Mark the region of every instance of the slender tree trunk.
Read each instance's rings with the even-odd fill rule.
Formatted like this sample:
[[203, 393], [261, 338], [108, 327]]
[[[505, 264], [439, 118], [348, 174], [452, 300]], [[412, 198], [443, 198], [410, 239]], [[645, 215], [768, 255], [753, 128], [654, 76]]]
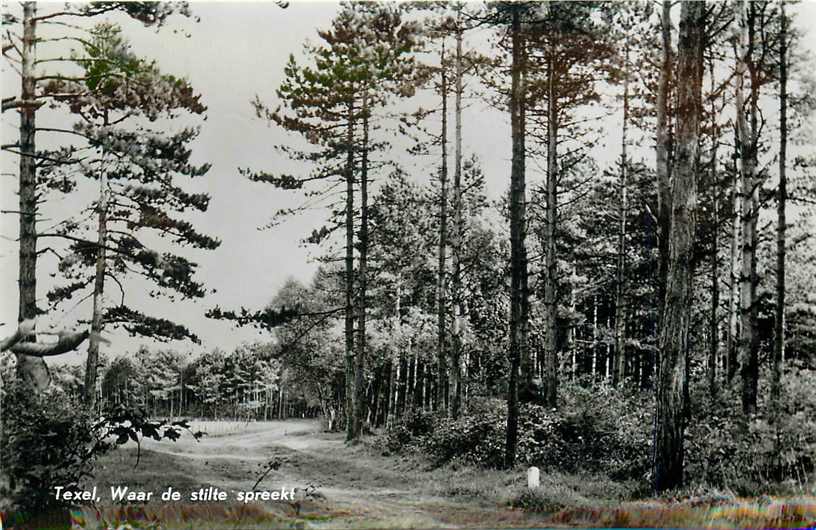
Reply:
[[452, 267], [453, 271], [452, 290], [452, 298], [454, 315], [451, 348], [451, 358], [453, 366], [451, 373], [451, 385], [453, 393], [451, 405], [451, 416], [455, 419], [459, 417], [462, 401], [462, 366], [461, 368], [463, 303], [462, 296], [461, 257], [463, 245], [464, 228], [463, 223], [463, 211], [461, 182], [462, 172], [462, 105], [463, 83], [463, 53], [462, 48], [463, 32], [457, 19], [455, 66], [456, 70], [455, 93], [455, 167], [453, 188], [454, 202], [454, 237], [452, 253]]
[[669, 250], [668, 246], [671, 216], [671, 160], [672, 142], [669, 127], [670, 120], [668, 110], [671, 93], [671, 86], [673, 63], [673, 56], [671, 38], [671, 8], [672, 0], [663, 0], [661, 15], [662, 58], [659, 78], [657, 99], [656, 166], [658, 197], [658, 252], [659, 256], [658, 273], [658, 301], [659, 307], [663, 308], [665, 299], [668, 265]]
[[787, 156], [787, 78], [788, 24], [785, 8], [785, 4], [783, 0], [780, 4], [781, 13], [779, 82], [780, 127], [779, 176], [777, 206], [777, 230], [776, 297], [775, 320], [775, 340], [771, 371], [771, 420], [776, 423], [780, 416], [781, 378], [782, 365], [785, 349], [785, 315], [786, 279], [786, 220], [787, 186], [786, 168]]
[[383, 385], [382, 384], [382, 376], [384, 368], [384, 364], [379, 364], [376, 369], [371, 387], [370, 397], [368, 401], [368, 410], [369, 422], [372, 427], [378, 426], [379, 403], [379, 399]]
[[398, 389], [400, 384], [402, 357], [403, 359], [402, 344], [401, 300], [402, 292], [402, 278], [398, 275], [396, 280], [395, 307], [395, 330], [398, 341], [398, 352], [395, 361], [395, 366], [392, 370], [393, 403], [392, 410], [392, 416], [396, 417], [399, 412], [399, 394]]
[[[609, 341], [605, 341], [605, 346], [604, 350], [605, 354], [605, 380], [608, 381], [611, 379], [611, 352], [611, 346]], [[611, 314], [607, 305], [607, 319], [606, 326], [607, 332], [612, 329]]]
[[356, 437], [362, 436], [363, 430], [363, 424], [367, 415], [366, 406], [367, 402], [366, 395], [367, 388], [365, 377], [367, 351], [366, 338], [367, 283], [368, 227], [368, 164], [369, 136], [369, 115], [368, 94], [364, 93], [362, 104], [362, 127], [363, 137], [360, 188], [361, 203], [360, 208], [361, 214], [359, 234], [359, 266], [358, 277], [359, 287], [358, 312], [358, 341], [355, 366], [356, 420], [355, 433]]
[[683, 440], [686, 418], [688, 334], [692, 295], [694, 238], [696, 226], [698, 147], [701, 114], [702, 54], [704, 39], [706, 2], [684, 1], [681, 5], [680, 28], [678, 50], [678, 78], [684, 81], [678, 88], [677, 144], [676, 163], [672, 185], [672, 207], [670, 224], [669, 255], [666, 295], [659, 338], [660, 356], [660, 369], [658, 379], [655, 445], [654, 489], [658, 492], [683, 486], [684, 449]]
[[416, 362], [415, 391], [414, 401], [411, 405], [418, 409], [424, 410], [426, 401], [425, 398], [426, 393], [425, 386], [426, 385], [425, 378], [425, 364], [421, 359], [417, 358]]
[[386, 425], [389, 429], [394, 424], [395, 394], [396, 371], [395, 364], [396, 364], [392, 358], [389, 362], [389, 378], [388, 391], [386, 394]]
[[[707, 371], [709, 391], [713, 397], [717, 392], [717, 362], [719, 351], [719, 326], [718, 311], [720, 300], [719, 271], [719, 185], [717, 160], [719, 141], [719, 127], [717, 123], [717, 116], [715, 102], [712, 97], [710, 112], [712, 136], [712, 140], [710, 176], [710, 189], [712, 204], [711, 265], [711, 301], [709, 323], [709, 331], [710, 339]], [[712, 59], [709, 64], [712, 94], [716, 87], [714, 73], [714, 63]]]
[[[741, 243], [742, 237], [742, 173], [735, 161], [732, 189], [732, 196], [733, 212], [731, 246], [730, 263], [729, 312], [729, 324], [727, 341], [726, 366], [726, 383], [730, 384], [736, 375], [738, 362], [738, 343], [740, 339], [740, 325], [739, 311]], [[735, 144], [735, 160], [739, 151], [738, 138]]]
[[409, 347], [409, 354], [406, 363], [406, 402], [410, 408], [414, 408], [416, 387], [416, 370], [417, 356]]
[[[568, 330], [568, 335], [567, 346], [570, 353], [571, 361], [571, 379], [574, 381], [578, 374], [577, 357], [577, 330], [575, 324], [575, 320], [571, 318]], [[576, 265], [573, 260], [572, 266], [570, 286], [570, 306], [571, 314], [576, 314], [577, 302], [576, 294], [578, 277]]]
[[[756, 176], [756, 93], [758, 89], [753, 71], [752, 59], [753, 41], [753, 15], [746, 12], [753, 9], [753, 3], [741, 0], [739, 4], [740, 34], [740, 45], [736, 79], [737, 130], [740, 148], [740, 161], [742, 176], [742, 194], [744, 199], [742, 217], [742, 242], [740, 284], [741, 337], [739, 343], [739, 359], [742, 388], [742, 408], [746, 416], [756, 412], [758, 379], [758, 355], [759, 339], [757, 331], [758, 310], [756, 292], [757, 283], [756, 275], [757, 223], [759, 208], [759, 188]], [[750, 74], [752, 95], [750, 109], [746, 109], [743, 84], [746, 71]], [[748, 114], [751, 114], [751, 125], [748, 124]]]
[[[36, 318], [39, 313], [36, 302], [37, 282], [36, 274], [37, 260], [37, 177], [35, 136], [36, 128], [35, 122], [37, 103], [35, 99], [36, 79], [36, 2], [23, 2], [23, 29], [20, 70], [21, 76], [20, 139], [19, 184], [19, 298], [18, 321]], [[17, 372], [20, 379], [38, 393], [46, 389], [50, 381], [47, 365], [43, 358], [17, 354]], [[31, 336], [26, 340], [35, 341], [35, 337]]]
[[[97, 371], [99, 359], [99, 350], [100, 338], [103, 327], [104, 286], [106, 269], [107, 222], [108, 200], [108, 190], [107, 171], [103, 168], [100, 172], [100, 189], [98, 203], [98, 232], [96, 264], [93, 297], [93, 310], [90, 339], [86, 362], [84, 385], [84, 402], [87, 409], [92, 410], [95, 404], [96, 394]], [[105, 120], [107, 127], [107, 116]]]
[[627, 42], [624, 53], [624, 86], [620, 181], [620, 198], [618, 244], [618, 251], [616, 271], [615, 310], [615, 350], [616, 360], [613, 381], [613, 385], [622, 385], [625, 377], [626, 356], [625, 339], [625, 315], [626, 305], [625, 298], [626, 258], [626, 233], [627, 229], [626, 220], [628, 214], [627, 193], [628, 184], [627, 179], [628, 166], [627, 149], [627, 142], [629, 107], [629, 50]]
[[[437, 392], [435, 398], [435, 407], [447, 413], [449, 400], [447, 376], [448, 371], [446, 350], [447, 346], [446, 314], [447, 308], [447, 258], [446, 254], [448, 241], [447, 218], [448, 208], [447, 185], [448, 170], [447, 137], [447, 115], [448, 83], [446, 69], [443, 65], [441, 73], [442, 117], [441, 146], [442, 156], [440, 174], [440, 214], [437, 279], [437, 359], [438, 367]], [[445, 58], [445, 51], [443, 43], [441, 60], [444, 66]]]
[[597, 293], [593, 295], [593, 310], [592, 333], [592, 361], [591, 370], [593, 381], [597, 378], [597, 356], [598, 326], [598, 310]]
[[546, 192], [545, 253], [544, 303], [545, 315], [545, 344], [544, 348], [545, 370], [545, 391], [544, 402], [547, 407], [557, 407], [558, 367], [557, 336], [557, 262], [556, 251], [557, 201], [558, 162], [557, 156], [558, 126], [557, 95], [555, 85], [555, 59], [551, 56], [548, 60], [547, 75], [548, 90], [547, 105], [547, 169]]
[[400, 350], [396, 370], [396, 376], [395, 400], [394, 404], [395, 414], [397, 418], [402, 416], [405, 408], [406, 390], [406, 385], [404, 352]]
[[525, 145], [523, 115], [524, 88], [522, 83], [523, 57], [523, 43], [521, 33], [520, 8], [514, 8], [512, 12], [512, 85], [510, 101], [511, 118], [512, 152], [510, 196], [511, 278], [510, 352], [510, 369], [508, 391], [508, 410], [506, 440], [505, 464], [508, 468], [515, 465], [517, 439], [518, 435], [519, 394], [518, 390], [520, 361], [526, 354], [526, 342], [525, 329], [527, 315], [525, 309], [527, 274], [527, 260], [525, 244], [526, 219], [525, 168]]
[[346, 201], [345, 220], [346, 238], [345, 261], [345, 344], [346, 412], [346, 439], [351, 440], [357, 437], [355, 416], [354, 397], [354, 274], [354, 145], [354, 107], [353, 102], [349, 104], [346, 142], [347, 158], [345, 171], [346, 185]]

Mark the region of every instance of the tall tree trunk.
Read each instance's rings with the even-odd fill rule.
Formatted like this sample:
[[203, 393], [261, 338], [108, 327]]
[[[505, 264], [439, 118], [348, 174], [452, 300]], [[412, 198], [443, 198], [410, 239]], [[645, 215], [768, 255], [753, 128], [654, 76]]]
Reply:
[[785, 8], [785, 1], [780, 2], [781, 16], [779, 71], [780, 141], [779, 154], [779, 176], [777, 206], [777, 230], [776, 297], [775, 320], [775, 340], [771, 371], [771, 405], [772, 411], [771, 418], [773, 422], [777, 423], [780, 413], [781, 383], [781, 373], [785, 347], [785, 308], [786, 286], [786, 219], [787, 185], [786, 169], [787, 155], [787, 78], [788, 24]]
[[[35, 132], [36, 102], [35, 98], [36, 78], [35, 66], [36, 62], [36, 2], [23, 2], [23, 29], [20, 72], [21, 79], [19, 190], [19, 298], [18, 321], [22, 321], [36, 318], [39, 313], [36, 303], [37, 281], [36, 275], [37, 259], [37, 178]], [[16, 353], [18, 377], [36, 392], [41, 392], [49, 385], [50, 378], [46, 362], [41, 358]], [[35, 341], [33, 334], [26, 340]]]
[[100, 172], [100, 187], [98, 203], [98, 219], [97, 250], [93, 298], [93, 311], [90, 338], [86, 361], [84, 384], [84, 393], [83, 397], [86, 408], [91, 411], [95, 405], [96, 393], [97, 370], [99, 359], [99, 346], [103, 323], [104, 284], [106, 271], [107, 219], [108, 204], [107, 173], [104, 167]]
[[[671, 38], [671, 0], [663, 0], [661, 18], [662, 57], [658, 87], [656, 115], [657, 119], [656, 142], [656, 166], [658, 197], [658, 252], [659, 256], [658, 273], [658, 302], [660, 308], [664, 307], [668, 267], [669, 250], [668, 246], [671, 217], [671, 160], [672, 142], [669, 126], [670, 119], [668, 109], [671, 96], [671, 83], [673, 64], [673, 56]], [[663, 320], [661, 315], [657, 320]]]
[[[605, 341], [605, 346], [604, 350], [605, 354], [605, 380], [609, 381], [611, 378], [611, 346], [609, 340]], [[607, 320], [606, 325], [607, 333], [612, 329], [611, 314], [607, 305]]]
[[346, 139], [347, 158], [345, 171], [346, 187], [345, 227], [346, 233], [345, 266], [345, 376], [346, 389], [345, 393], [346, 401], [346, 439], [351, 440], [357, 438], [354, 401], [354, 253], [354, 110], [354, 106], [352, 101], [348, 108]]
[[447, 334], [446, 325], [447, 317], [446, 313], [447, 309], [447, 271], [446, 254], [448, 241], [447, 222], [448, 205], [447, 188], [448, 167], [447, 142], [447, 108], [448, 88], [447, 71], [445, 65], [445, 51], [443, 42], [441, 59], [443, 65], [441, 72], [442, 117], [441, 146], [442, 156], [440, 172], [440, 214], [437, 279], [437, 359], [438, 367], [437, 392], [435, 398], [435, 407], [447, 413], [449, 396], [448, 392], [447, 371]]
[[410, 345], [411, 343], [410, 339], [408, 340], [409, 345], [408, 350], [409, 354], [406, 360], [406, 372], [407, 376], [406, 383], [406, 403], [410, 408], [414, 408], [416, 387], [416, 375], [417, 355], [413, 351]]
[[366, 330], [367, 295], [367, 258], [369, 241], [368, 240], [368, 170], [369, 130], [369, 95], [364, 93], [362, 103], [362, 129], [363, 137], [360, 184], [360, 209], [361, 213], [359, 235], [359, 265], [358, 278], [359, 286], [358, 311], [358, 339], [355, 368], [355, 378], [356, 420], [355, 433], [356, 437], [362, 436], [363, 424], [367, 416], [366, 405], [366, 386], [365, 374], [367, 357]]
[[396, 394], [395, 390], [396, 378], [396, 363], [393, 359], [389, 361], [389, 380], [388, 391], [386, 395], [386, 399], [387, 403], [386, 408], [386, 425], [389, 429], [394, 424], [396, 403]]
[[627, 146], [628, 120], [629, 114], [629, 51], [628, 42], [624, 46], [624, 84], [622, 133], [621, 150], [619, 224], [618, 237], [618, 249], [616, 273], [615, 308], [615, 350], [616, 360], [613, 381], [613, 385], [622, 385], [625, 377], [626, 355], [625, 341], [626, 309], [625, 295], [626, 263], [626, 233], [627, 229], [626, 220], [628, 214], [627, 193], [628, 189], [627, 176], [628, 169]]
[[424, 410], [426, 401], [425, 397], [426, 395], [426, 391], [425, 362], [421, 359], [417, 358], [416, 363], [416, 371], [414, 385], [415, 383], [415, 389], [414, 402], [410, 405], [420, 410]]
[[[738, 343], [740, 339], [740, 325], [739, 311], [741, 242], [742, 238], [742, 173], [735, 161], [732, 189], [732, 203], [733, 211], [730, 259], [729, 316], [729, 323], [726, 350], [726, 383], [730, 384], [737, 372], [738, 358]], [[738, 137], [735, 143], [735, 160], [739, 155]]]
[[[451, 385], [453, 393], [451, 403], [451, 416], [455, 419], [459, 417], [462, 400], [462, 369], [461, 365], [463, 304], [462, 295], [461, 260], [464, 233], [463, 220], [463, 211], [461, 182], [462, 172], [462, 105], [463, 83], [463, 55], [462, 47], [463, 33], [460, 25], [462, 17], [457, 17], [455, 69], [456, 69], [455, 94], [455, 167], [453, 188], [454, 202], [454, 231], [452, 255], [452, 267], [453, 277], [452, 281], [453, 325], [451, 348], [451, 360], [453, 365], [451, 373]], [[460, 9], [457, 14], [462, 14]]]
[[592, 349], [591, 370], [593, 381], [595, 381], [597, 374], [597, 361], [598, 323], [598, 309], [597, 292], [593, 296], [592, 344]]
[[511, 32], [512, 36], [512, 86], [510, 99], [512, 150], [510, 195], [511, 283], [510, 320], [509, 324], [510, 342], [509, 355], [510, 367], [507, 402], [508, 408], [505, 455], [505, 466], [511, 467], [515, 465], [517, 438], [518, 434], [519, 394], [518, 390], [520, 361], [526, 352], [526, 340], [525, 331], [526, 317], [525, 306], [527, 275], [527, 261], [525, 244], [526, 220], [525, 165], [525, 147], [523, 113], [524, 88], [522, 83], [523, 55], [523, 42], [521, 32], [520, 7], [513, 7], [512, 12]]
[[[709, 353], [707, 361], [707, 371], [709, 392], [713, 396], [717, 394], [717, 362], [719, 350], [719, 330], [718, 311], [720, 299], [719, 272], [719, 186], [717, 167], [717, 161], [719, 141], [719, 127], [717, 123], [716, 107], [714, 98], [712, 98], [710, 111], [712, 142], [710, 165], [710, 189], [712, 204], [711, 265], [711, 301], [709, 321]], [[712, 94], [716, 88], [714, 73], [714, 63], [711, 59], [709, 66]]]
[[[737, 127], [740, 149], [740, 159], [743, 203], [742, 222], [742, 244], [740, 282], [741, 337], [739, 343], [739, 359], [742, 388], [742, 408], [746, 416], [756, 412], [758, 379], [758, 357], [759, 339], [757, 331], [758, 310], [756, 290], [757, 284], [756, 274], [757, 224], [759, 209], [759, 188], [756, 175], [756, 156], [757, 108], [756, 93], [758, 89], [752, 63], [753, 39], [753, 17], [754, 3], [741, 0], [739, 4], [740, 36], [739, 58], [737, 62], [736, 89]], [[750, 109], [746, 109], [747, 103], [744, 96], [744, 78], [746, 71], [751, 75], [751, 94]], [[750, 127], [748, 121], [748, 114], [750, 114]]]
[[678, 77], [683, 82], [678, 86], [679, 98], [677, 128], [676, 166], [672, 184], [672, 207], [670, 224], [669, 255], [666, 295], [659, 338], [660, 362], [657, 396], [654, 485], [656, 491], [660, 492], [682, 486], [683, 482], [684, 449], [683, 442], [686, 418], [688, 334], [692, 294], [694, 238], [696, 226], [698, 147], [701, 114], [702, 54], [704, 42], [706, 2], [684, 1], [681, 5], [681, 11], [678, 53]]
[[[574, 381], [578, 374], [577, 357], [577, 343], [578, 337], [577, 328], [575, 324], [575, 319], [571, 318], [568, 330], [567, 348], [570, 353], [571, 361], [571, 379]], [[573, 260], [570, 283], [570, 310], [572, 315], [576, 315], [577, 301], [577, 296], [576, 296], [578, 276], [577, 275], [577, 267]]]
[[549, 407], [557, 407], [558, 368], [557, 335], [557, 271], [556, 242], [558, 165], [557, 156], [558, 126], [557, 96], [555, 85], [555, 60], [552, 53], [548, 60], [547, 75], [548, 92], [547, 101], [547, 164], [546, 197], [544, 301], [545, 317], [545, 343], [544, 347], [545, 369], [545, 387], [544, 404]]

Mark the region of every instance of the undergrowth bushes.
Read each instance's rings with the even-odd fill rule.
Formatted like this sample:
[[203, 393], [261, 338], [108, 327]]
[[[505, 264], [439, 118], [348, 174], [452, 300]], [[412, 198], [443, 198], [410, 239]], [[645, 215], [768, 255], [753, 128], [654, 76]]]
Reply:
[[[622, 479], [643, 476], [648, 470], [649, 439], [650, 408], [639, 395], [617, 390], [605, 385], [595, 389], [586, 389], [576, 384], [565, 384], [565, 403], [556, 411], [532, 403], [521, 406], [517, 458], [520, 463], [537, 466], [545, 470], [574, 472], [581, 471], [603, 472]], [[430, 413], [413, 411], [386, 433], [388, 448], [394, 452], [406, 447], [418, 448], [437, 466], [456, 461], [489, 468], [497, 468], [503, 465], [506, 430], [506, 404], [499, 399], [477, 400], [468, 414], [456, 420], [435, 416]]]
[[[686, 483], [748, 495], [778, 491], [806, 493], [811, 490], [816, 464], [816, 401], [807, 372], [791, 368], [784, 374], [780, 420], [775, 426], [769, 419], [768, 388], [760, 387], [759, 414], [747, 419], [741, 414], [738, 388], [721, 390], [712, 398], [702, 378], [693, 381], [686, 434]], [[579, 382], [564, 382], [560, 392], [562, 400], [557, 410], [531, 404], [521, 405], [517, 458], [519, 464], [538, 466], [545, 473], [596, 473], [618, 481], [633, 480], [642, 484], [645, 496], [650, 492], [654, 393], [614, 388], [605, 384], [590, 385]], [[468, 414], [456, 420], [415, 410], [386, 433], [389, 449], [394, 452], [407, 448], [421, 452], [436, 466], [459, 462], [486, 468], [499, 468], [503, 465], [506, 429], [506, 404], [498, 398], [469, 401]]]
[[[122, 406], [111, 407], [100, 413], [90, 413], [78, 397], [52, 387], [43, 393], [32, 392], [29, 385], [13, 379], [0, 388], [0, 463], [0, 510], [15, 514], [19, 519], [64, 512], [64, 502], [56, 499], [54, 487], [61, 486], [68, 492], [79, 491], [81, 482], [93, 476], [96, 460], [116, 447], [129, 442], [137, 442], [146, 437], [155, 440], [177, 440], [185, 430], [189, 432], [189, 425], [185, 420], [171, 421], [151, 420], [143, 409], [129, 409]], [[203, 433], [191, 433], [196, 439]]]
[[782, 386], [779, 421], [775, 425], [769, 416], [768, 387], [761, 385], [759, 395], [763, 397], [759, 404], [759, 414], [746, 418], [740, 411], [738, 389], [721, 389], [714, 398], [701, 392], [700, 398], [693, 400], [692, 420], [687, 430], [686, 459], [686, 471], [691, 481], [731, 490], [742, 495], [757, 495], [782, 485], [787, 492], [806, 492], [816, 464], [816, 398], [813, 394], [812, 375], [794, 368], [786, 372], [782, 379]]

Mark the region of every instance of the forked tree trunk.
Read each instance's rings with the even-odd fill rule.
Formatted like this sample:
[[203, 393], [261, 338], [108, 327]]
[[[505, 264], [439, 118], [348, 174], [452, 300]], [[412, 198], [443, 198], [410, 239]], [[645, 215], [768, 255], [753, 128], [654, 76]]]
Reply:
[[[658, 196], [658, 252], [659, 256], [658, 275], [658, 305], [661, 309], [664, 305], [668, 266], [668, 259], [669, 253], [668, 246], [671, 216], [671, 158], [672, 142], [669, 130], [669, 116], [668, 109], [671, 96], [671, 85], [673, 64], [671, 36], [671, 0], [663, 0], [661, 16], [662, 59], [661, 63], [656, 106], [657, 123], [656, 138], [656, 165]], [[661, 315], [657, 320], [663, 320]]]
[[658, 379], [655, 443], [654, 489], [658, 492], [683, 486], [685, 416], [686, 412], [688, 339], [692, 295], [694, 237], [696, 226], [698, 147], [701, 113], [702, 53], [704, 41], [706, 2], [683, 1], [681, 7], [678, 53], [678, 78], [683, 81], [678, 85], [678, 96], [676, 164], [672, 185], [672, 198], [666, 295], [659, 338], [660, 368]]

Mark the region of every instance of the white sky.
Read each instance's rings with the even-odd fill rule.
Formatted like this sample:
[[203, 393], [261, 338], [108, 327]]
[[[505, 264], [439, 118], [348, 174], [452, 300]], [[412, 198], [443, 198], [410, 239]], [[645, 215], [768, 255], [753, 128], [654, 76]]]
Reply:
[[[192, 2], [192, 10], [202, 20], [197, 23], [177, 17], [158, 33], [129, 22], [123, 25], [137, 55], [157, 59], [163, 71], [188, 78], [209, 108], [202, 132], [194, 147], [195, 160], [213, 164], [210, 173], [192, 191], [207, 191], [213, 196], [208, 213], [196, 217], [195, 227], [222, 240], [219, 250], [195, 253], [180, 252], [200, 263], [198, 278], [218, 293], [193, 303], [143, 302], [140, 293], [129, 294], [133, 306], [156, 316], [168, 316], [186, 324], [205, 341], [202, 346], [175, 342], [171, 347], [196, 352], [217, 346], [229, 350], [244, 340], [267, 339], [255, 331], [204, 318], [203, 312], [212, 306], [260, 308], [266, 304], [289, 276], [308, 282], [316, 266], [309, 259], [309, 251], [297, 243], [326, 217], [323, 211], [297, 217], [272, 230], [259, 231], [274, 210], [298, 203], [298, 192], [278, 191], [269, 185], [250, 182], [238, 174], [237, 166], [279, 171], [285, 163], [271, 151], [274, 144], [289, 141], [284, 133], [255, 118], [249, 102], [257, 94], [274, 107], [274, 91], [282, 79], [283, 67], [290, 53], [298, 55], [305, 39], [316, 40], [316, 28], [327, 28], [338, 4], [331, 2], [293, 2], [283, 10], [271, 2]], [[476, 100], [464, 116], [464, 151], [477, 153], [482, 160], [491, 199], [503, 193], [509, 181], [510, 156], [509, 125], [505, 115]], [[0, 215], [0, 324], [0, 335], [7, 333], [17, 316], [17, 216]], [[77, 318], [90, 318], [90, 304], [82, 304], [66, 314], [50, 315], [41, 323], [70, 328]], [[0, 208], [17, 210], [16, 177], [3, 176], [0, 180]], [[113, 344], [106, 347], [109, 355], [132, 350], [141, 343], [159, 346], [144, 339], [131, 339], [120, 333], [109, 333]], [[46, 204], [43, 213], [57, 220], [72, 209], [88, 205], [89, 196], [71, 197], [71, 204]], [[2, 116], [2, 143], [14, 142], [19, 118], [12, 111]], [[42, 257], [38, 293], [42, 299], [52, 282], [47, 273], [55, 269], [54, 257]], [[816, 19], [816, 1], [810, 0], [795, 7], [799, 26]], [[17, 91], [19, 80], [4, 64], [2, 87], [4, 96]], [[65, 115], [43, 113], [40, 123], [67, 126]], [[16, 172], [17, 158], [3, 153], [2, 172]], [[417, 179], [429, 178], [430, 168], [409, 168]], [[57, 360], [71, 362], [84, 358], [84, 349]], [[62, 3], [40, 3], [41, 13], [61, 7]], [[816, 36], [810, 30], [806, 40], [808, 49], [816, 49]], [[188, 38], [171, 30], [180, 28], [192, 35]], [[652, 156], [648, 150], [642, 154], [651, 165]], [[611, 147], [609, 159], [618, 155], [616, 147]], [[616, 146], [613, 132], [606, 140]], [[17, 13], [16, 3], [8, 8]], [[44, 45], [38, 53], [47, 54]]]

